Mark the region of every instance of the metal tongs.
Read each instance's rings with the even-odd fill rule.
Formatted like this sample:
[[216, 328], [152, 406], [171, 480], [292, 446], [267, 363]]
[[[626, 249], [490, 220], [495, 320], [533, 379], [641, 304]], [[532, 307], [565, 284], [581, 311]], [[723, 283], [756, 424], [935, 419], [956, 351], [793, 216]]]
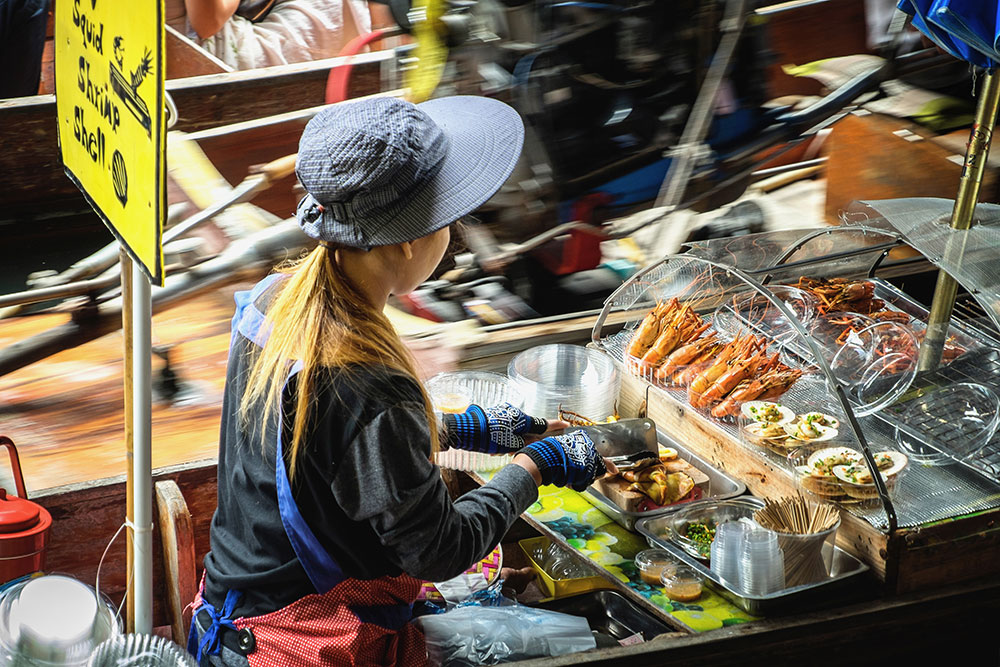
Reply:
[[638, 452], [628, 455], [623, 455], [604, 458], [614, 466], [618, 472], [623, 472], [638, 469], [642, 469], [660, 462], [658, 454], [644, 451], [645, 452]]
[[627, 419], [611, 423], [577, 427], [568, 430], [582, 430], [590, 437], [599, 453], [617, 468], [619, 472], [642, 468], [659, 461], [657, 433], [655, 423], [646, 417], [641, 419]]

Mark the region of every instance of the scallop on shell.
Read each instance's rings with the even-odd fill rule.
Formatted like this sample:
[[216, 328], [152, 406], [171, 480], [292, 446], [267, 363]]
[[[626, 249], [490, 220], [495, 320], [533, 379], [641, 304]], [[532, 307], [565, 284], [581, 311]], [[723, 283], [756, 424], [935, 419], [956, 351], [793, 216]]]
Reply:
[[820, 412], [811, 412], [800, 415], [797, 420], [806, 422], [811, 421], [819, 425], [835, 429], [839, 429], [839, 420], [828, 414]]
[[784, 424], [794, 421], [795, 416], [794, 412], [788, 408], [778, 403], [763, 401], [747, 401], [741, 405], [741, 411], [744, 417], [754, 422]]
[[756, 422], [745, 425], [746, 432], [755, 439], [773, 441], [785, 441], [788, 437], [787, 432], [782, 425], [774, 423]]
[[784, 427], [789, 437], [796, 440], [804, 442], [820, 442], [830, 440], [836, 437], [839, 432], [837, 428], [826, 426], [811, 422], [797, 421], [797, 422], [784, 424]]
[[[900, 452], [886, 451], [873, 454], [877, 463], [881, 459], [891, 460], [891, 464], [880, 470], [883, 480], [888, 482], [902, 471], [908, 463], [908, 458]], [[836, 465], [832, 468], [833, 475], [843, 484], [859, 487], [874, 487], [874, 481], [867, 482], [857, 481], [856, 474], [854, 468], [858, 466], [864, 468], [863, 472], [868, 473], [865, 463], [860, 461], [856, 463]]]
[[822, 474], [832, 475], [832, 467], [839, 465], [849, 465], [861, 461], [863, 457], [861, 453], [853, 449], [842, 447], [831, 447], [818, 450], [810, 455], [807, 460], [807, 469]]

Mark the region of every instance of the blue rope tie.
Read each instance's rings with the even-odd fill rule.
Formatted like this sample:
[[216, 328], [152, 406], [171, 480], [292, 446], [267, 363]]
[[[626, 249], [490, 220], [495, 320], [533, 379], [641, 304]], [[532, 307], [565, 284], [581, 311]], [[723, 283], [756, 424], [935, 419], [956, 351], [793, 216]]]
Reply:
[[[231, 590], [227, 594], [221, 612], [212, 605], [207, 600], [203, 600], [204, 605], [192, 614], [192, 622], [188, 650], [200, 661], [204, 655], [219, 655], [221, 648], [220, 628], [226, 628], [237, 631], [231, 617], [238, 603], [242, 597], [242, 592]], [[195, 636], [197, 638], [197, 616], [202, 609], [208, 612], [211, 619], [211, 624], [205, 632], [198, 645], [196, 651], [192, 650]]]

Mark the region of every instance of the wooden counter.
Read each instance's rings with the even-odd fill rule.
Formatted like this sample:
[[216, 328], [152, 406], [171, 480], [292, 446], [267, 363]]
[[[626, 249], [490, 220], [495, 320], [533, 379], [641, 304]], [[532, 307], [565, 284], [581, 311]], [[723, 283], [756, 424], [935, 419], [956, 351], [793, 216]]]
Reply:
[[[1000, 508], [885, 534], [853, 514], [841, 511], [842, 523], [837, 535], [837, 544], [862, 559], [884, 583], [885, 592], [898, 593], [922, 590], [935, 586], [973, 580], [986, 575], [1000, 574]], [[771, 498], [797, 494], [798, 486], [786, 470], [780, 469], [748, 449], [725, 430], [667, 392], [651, 386], [646, 380], [624, 373], [619, 409], [623, 416], [636, 416], [644, 408], [645, 414], [684, 445], [744, 482], [754, 495]]]

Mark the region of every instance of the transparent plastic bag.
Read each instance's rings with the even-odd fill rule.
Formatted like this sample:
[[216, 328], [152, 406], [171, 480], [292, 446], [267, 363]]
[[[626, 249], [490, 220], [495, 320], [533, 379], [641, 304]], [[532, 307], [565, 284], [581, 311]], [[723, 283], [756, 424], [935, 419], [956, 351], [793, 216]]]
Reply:
[[597, 643], [585, 618], [514, 604], [509, 606], [492, 607], [468, 606], [458, 607], [442, 614], [420, 617], [416, 622], [424, 634], [431, 664], [453, 667], [488, 665], [540, 657], [552, 657], [595, 648]]

